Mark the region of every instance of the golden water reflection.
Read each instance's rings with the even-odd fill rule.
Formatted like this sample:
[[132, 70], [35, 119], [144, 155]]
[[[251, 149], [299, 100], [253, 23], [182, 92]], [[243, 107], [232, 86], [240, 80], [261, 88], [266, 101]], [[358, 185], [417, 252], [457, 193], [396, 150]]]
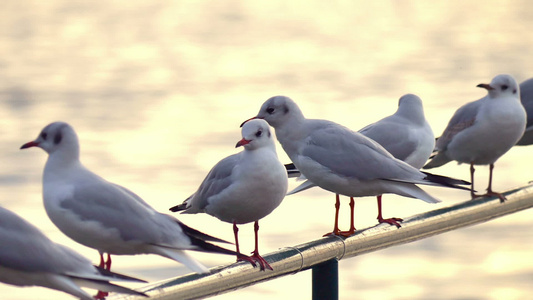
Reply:
[[[8, 1], [0, 12], [0, 118], [3, 142], [0, 146], [3, 167], [0, 171], [0, 203], [36, 224], [53, 240], [67, 245], [96, 261], [96, 252], [76, 244], [60, 233], [46, 217], [41, 202], [41, 174], [46, 156], [41, 150], [18, 151], [20, 145], [35, 138], [42, 127], [56, 119], [72, 123], [81, 138], [83, 163], [104, 177], [132, 189], [161, 212], [190, 196], [215, 162], [239, 150], [232, 148], [240, 138], [239, 123], [257, 113], [261, 104], [270, 96], [284, 94], [294, 98], [308, 117], [331, 119], [356, 130], [395, 111], [399, 96], [413, 92], [423, 99], [427, 118], [438, 136], [457, 107], [485, 94], [474, 86], [500, 73], [510, 73], [521, 81], [533, 76], [531, 31], [533, 14], [528, 1], [508, 1], [480, 5], [479, 1], [446, 2], [365, 2], [353, 1], [317, 2], [183, 1], [176, 3], [144, 1], [139, 2], [33, 1]], [[530, 210], [484, 224], [340, 262], [340, 299], [526, 299], [531, 293], [533, 235], [530, 230], [532, 214]], [[279, 208], [261, 222], [262, 253], [315, 239], [332, 228], [333, 194], [314, 189], [287, 198]], [[214, 298], [219, 299], [310, 299], [310, 272], [306, 272], [261, 284]], [[190, 272], [181, 265], [155, 256], [117, 257], [114, 261], [115, 270], [154, 281]], [[511, 149], [495, 166], [495, 190], [503, 190], [522, 185], [531, 180], [531, 147]], [[428, 192], [445, 201], [439, 206], [388, 195], [384, 198], [386, 216], [404, 217], [467, 199], [468, 193], [427, 187]], [[177, 216], [188, 225], [232, 241], [231, 226], [206, 215]], [[17, 288], [0, 284], [1, 299], [72, 299], [64, 294], [40, 288]], [[375, 199], [357, 200], [356, 227], [361, 228], [375, 225]], [[468, 167], [449, 164], [435, 172], [468, 179]], [[194, 254], [208, 266], [230, 263], [233, 258], [202, 254]], [[241, 230], [243, 247], [251, 250], [253, 241], [250, 224]], [[481, 167], [475, 176], [481, 190], [487, 182], [487, 168]], [[346, 199], [342, 199], [342, 222], [348, 223]], [[280, 147], [277, 152], [284, 163], [289, 160]]]

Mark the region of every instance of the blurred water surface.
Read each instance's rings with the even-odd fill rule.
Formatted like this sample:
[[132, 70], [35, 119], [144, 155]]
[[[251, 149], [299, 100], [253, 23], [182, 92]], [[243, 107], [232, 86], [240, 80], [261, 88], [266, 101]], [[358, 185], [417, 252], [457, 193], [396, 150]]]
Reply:
[[[532, 8], [529, 1], [478, 2], [422, 1], [367, 2], [359, 1], [57, 1], [7, 0], [0, 11], [0, 113], [1, 133], [0, 205], [13, 210], [42, 229], [52, 240], [68, 245], [97, 262], [97, 252], [73, 242], [56, 229], [45, 214], [41, 198], [41, 177], [46, 155], [37, 148], [19, 152], [20, 145], [35, 138], [43, 126], [58, 119], [72, 124], [80, 136], [84, 164], [109, 180], [132, 189], [161, 212], [192, 194], [210, 169], [219, 159], [236, 152], [234, 145], [240, 138], [239, 123], [257, 113], [261, 104], [272, 95], [283, 94], [294, 98], [307, 117], [331, 119], [356, 130], [394, 112], [400, 95], [413, 92], [423, 98], [426, 115], [438, 136], [455, 110], [464, 103], [483, 97], [485, 91], [474, 87], [480, 82], [489, 82], [495, 74], [510, 73], [520, 82], [533, 76]], [[533, 291], [533, 252], [532, 214], [530, 210], [476, 226], [340, 262], [340, 299], [527, 299]], [[317, 188], [287, 198], [277, 210], [261, 221], [261, 253], [314, 240], [332, 228], [333, 195]], [[310, 299], [311, 292], [310, 272], [303, 272], [220, 296], [214, 299]], [[115, 258], [113, 270], [155, 281], [190, 272], [181, 265], [153, 255]], [[494, 190], [503, 190], [526, 184], [532, 177], [531, 147], [514, 148], [496, 163]], [[432, 188], [425, 188], [444, 203], [436, 205], [388, 195], [384, 199], [386, 216], [404, 217], [468, 199], [469, 193]], [[219, 237], [232, 240], [231, 226], [207, 215], [177, 216], [186, 224]], [[72, 299], [67, 295], [41, 288], [17, 288], [0, 284], [1, 299]], [[356, 227], [374, 226], [377, 213], [373, 197], [356, 201]], [[468, 166], [450, 163], [434, 172], [468, 179]], [[193, 254], [209, 267], [229, 263], [233, 257]], [[242, 250], [253, 250], [253, 226], [247, 225], [241, 227]], [[479, 191], [486, 187], [488, 168], [480, 167], [476, 173]], [[348, 227], [347, 199], [342, 200], [341, 225]], [[284, 163], [289, 160], [281, 148], [277, 151]]]

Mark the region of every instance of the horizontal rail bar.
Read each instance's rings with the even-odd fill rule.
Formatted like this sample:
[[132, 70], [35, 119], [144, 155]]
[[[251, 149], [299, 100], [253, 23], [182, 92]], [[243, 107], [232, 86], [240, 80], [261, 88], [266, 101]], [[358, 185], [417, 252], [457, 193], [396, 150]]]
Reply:
[[[498, 198], [479, 198], [406, 218], [402, 223], [402, 228], [398, 229], [394, 226], [383, 224], [357, 231], [354, 235], [347, 238], [330, 236], [292, 247], [287, 247], [263, 256], [269, 263], [275, 271], [260, 271], [247, 262], [242, 262], [212, 268], [208, 274], [190, 274], [156, 283], [151, 284], [141, 289], [153, 299], [163, 300], [192, 299], [216, 295], [234, 290], [282, 276], [296, 273], [332, 259], [339, 260], [410, 242], [463, 227], [488, 221], [492, 219], [533, 207], [533, 184], [505, 192], [507, 199], [503, 204]], [[109, 299], [146, 299], [141, 297], [118, 295]]]

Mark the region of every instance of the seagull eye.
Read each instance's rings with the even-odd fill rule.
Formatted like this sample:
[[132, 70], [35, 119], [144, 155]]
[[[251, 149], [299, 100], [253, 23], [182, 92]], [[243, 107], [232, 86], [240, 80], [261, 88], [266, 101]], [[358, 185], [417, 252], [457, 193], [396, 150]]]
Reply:
[[267, 113], [272, 114], [274, 113], [275, 109], [271, 107], [270, 107], [266, 109]]
[[255, 135], [256, 137], [260, 137], [262, 134], [262, 130], [258, 130]]
[[42, 132], [41, 134], [41, 138], [45, 140], [46, 140], [47, 136], [47, 133], [46, 132]]
[[501, 91], [506, 91], [504, 90], [508, 89], [508, 85], [502, 85], [501, 89], [503, 90]]

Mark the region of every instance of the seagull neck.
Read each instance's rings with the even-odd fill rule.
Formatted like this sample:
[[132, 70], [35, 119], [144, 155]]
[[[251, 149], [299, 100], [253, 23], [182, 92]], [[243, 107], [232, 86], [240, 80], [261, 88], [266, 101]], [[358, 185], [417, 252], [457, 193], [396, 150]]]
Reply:
[[54, 170], [62, 170], [69, 169], [74, 166], [78, 166], [82, 164], [79, 159], [79, 151], [57, 151], [50, 155], [49, 156], [45, 166], [45, 171], [53, 169]]
[[423, 108], [420, 106], [415, 105], [411, 105], [409, 106], [400, 106], [397, 111], [397, 114], [416, 124], [423, 124], [425, 121], [425, 117]]
[[272, 145], [260, 147], [252, 149], [246, 149], [248, 150], [242, 152], [244, 156], [262, 156], [270, 154], [268, 153], [272, 153], [276, 156], [277, 156], [276, 149], [274, 144], [272, 144]]
[[295, 138], [295, 137], [304, 133], [303, 126], [306, 120], [303, 116], [300, 118], [296, 117], [289, 119], [280, 126], [275, 127], [276, 136], [280, 143], [283, 143], [282, 140], [291, 139]]

